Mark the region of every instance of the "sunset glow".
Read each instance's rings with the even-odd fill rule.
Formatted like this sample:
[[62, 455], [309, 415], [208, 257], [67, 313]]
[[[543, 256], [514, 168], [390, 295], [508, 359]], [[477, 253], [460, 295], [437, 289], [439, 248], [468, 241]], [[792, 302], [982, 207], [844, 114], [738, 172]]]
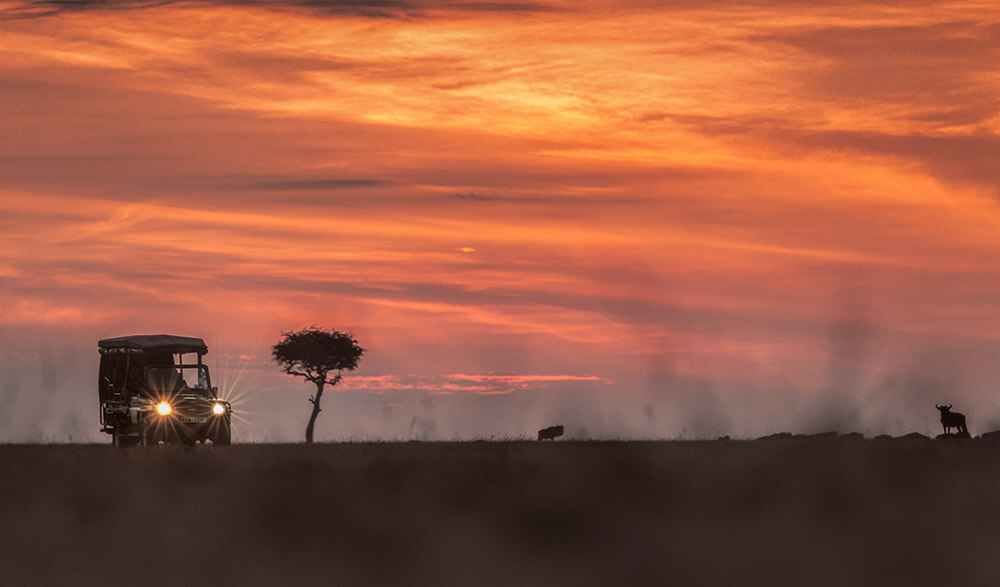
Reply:
[[298, 439], [308, 390], [270, 364], [270, 348], [283, 332], [314, 324], [353, 332], [368, 351], [359, 369], [335, 388], [317, 438], [441, 438], [533, 434], [538, 427], [564, 423], [569, 436], [668, 437], [846, 428], [872, 434], [923, 431], [935, 402], [951, 402], [976, 418], [975, 427], [1000, 426], [1000, 206], [1000, 11], [994, 2], [851, 5], [824, 3], [661, 3], [633, 0], [611, 9], [601, 2], [483, 3], [362, 2], [49, 3], [0, 2], [0, 274], [2, 391], [13, 410], [1, 439], [98, 437], [96, 424], [45, 410], [53, 393], [83, 414], [96, 402], [97, 339], [128, 334], [167, 332], [206, 338], [211, 367], [252, 393], [252, 418], [233, 428], [237, 439]]

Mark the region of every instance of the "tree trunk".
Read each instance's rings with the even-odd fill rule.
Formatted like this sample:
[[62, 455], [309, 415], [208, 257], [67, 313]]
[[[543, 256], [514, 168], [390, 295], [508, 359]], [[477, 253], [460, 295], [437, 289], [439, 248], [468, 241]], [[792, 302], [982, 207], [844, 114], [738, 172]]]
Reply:
[[310, 444], [313, 443], [313, 435], [315, 422], [320, 411], [320, 402], [324, 390], [325, 380], [317, 381], [316, 382], [317, 389], [315, 397], [310, 400], [313, 404], [313, 408], [306, 430], [306, 443]]

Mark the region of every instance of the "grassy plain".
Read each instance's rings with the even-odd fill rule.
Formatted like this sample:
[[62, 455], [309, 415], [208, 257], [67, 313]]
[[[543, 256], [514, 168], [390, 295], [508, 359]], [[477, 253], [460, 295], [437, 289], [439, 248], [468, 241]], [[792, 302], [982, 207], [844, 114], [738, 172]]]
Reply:
[[1000, 443], [981, 441], [827, 439], [695, 442], [565, 442], [361, 443], [306, 445], [237, 445], [227, 448], [166, 446], [117, 450], [105, 445], [0, 445], [0, 571], [9, 585], [51, 584], [420, 585], [718, 585], [997, 584], [1000, 579]]

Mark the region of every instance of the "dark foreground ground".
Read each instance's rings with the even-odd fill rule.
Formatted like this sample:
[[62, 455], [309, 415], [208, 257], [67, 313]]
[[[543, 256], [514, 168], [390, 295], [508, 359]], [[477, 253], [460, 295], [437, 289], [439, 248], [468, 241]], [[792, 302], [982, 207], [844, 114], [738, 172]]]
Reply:
[[117, 450], [109, 446], [0, 446], [0, 574], [7, 585], [243, 584], [250, 585], [596, 585], [699, 584], [722, 585], [996, 584], [1000, 578], [1000, 441], [779, 439], [754, 441], [662, 442], [357, 443], [317, 445], [237, 445], [227, 448], [166, 446]]

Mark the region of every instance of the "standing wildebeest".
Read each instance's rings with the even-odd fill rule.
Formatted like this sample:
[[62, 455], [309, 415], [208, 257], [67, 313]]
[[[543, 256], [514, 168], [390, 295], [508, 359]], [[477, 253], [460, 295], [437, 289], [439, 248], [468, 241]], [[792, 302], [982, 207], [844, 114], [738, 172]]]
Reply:
[[955, 428], [958, 430], [958, 434], [968, 435], [968, 431], [966, 427], [966, 419], [963, 414], [956, 412], [951, 412], [951, 404], [944, 406], [938, 405], [934, 406], [941, 412], [941, 422], [943, 426], [945, 434], [949, 434], [949, 428]]
[[547, 439], [554, 440], [558, 437], [563, 435], [564, 429], [562, 425], [561, 425], [544, 428], [538, 431], [538, 440], [541, 441]]

